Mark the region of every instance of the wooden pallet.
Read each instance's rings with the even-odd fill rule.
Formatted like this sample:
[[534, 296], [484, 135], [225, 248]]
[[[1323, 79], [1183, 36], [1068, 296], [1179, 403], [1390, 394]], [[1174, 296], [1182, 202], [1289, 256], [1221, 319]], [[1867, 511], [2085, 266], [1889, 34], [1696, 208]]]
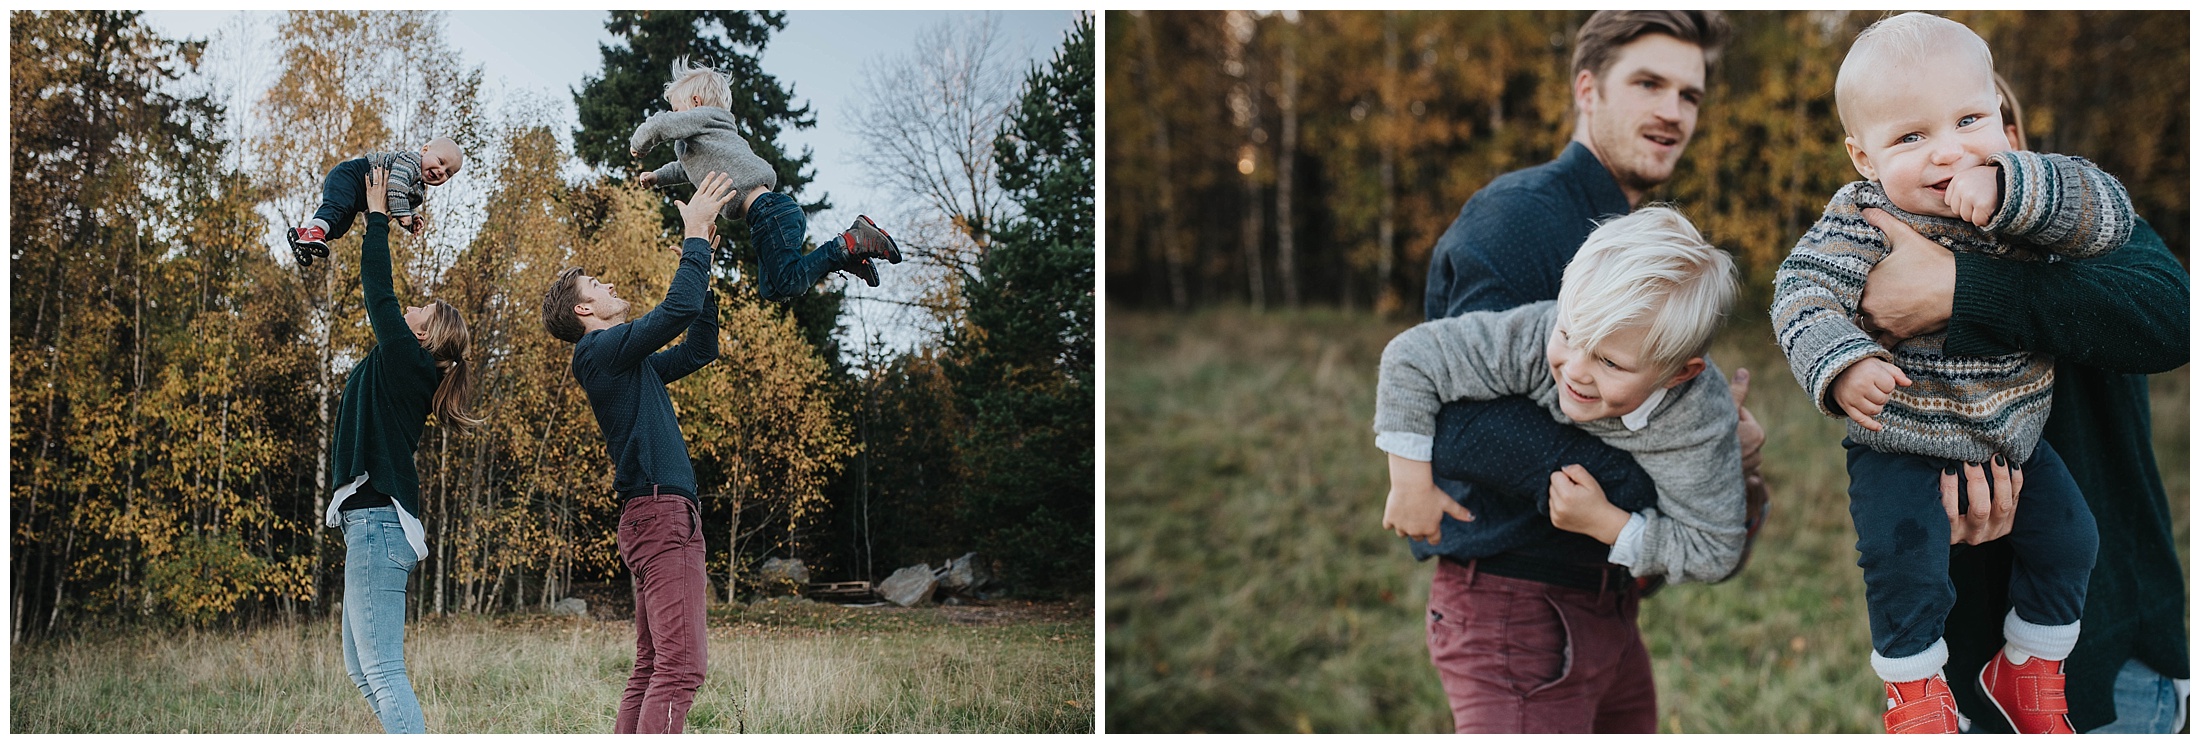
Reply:
[[803, 593], [810, 598], [829, 601], [856, 602], [875, 601], [877, 597], [873, 584], [867, 581], [849, 581], [845, 582], [812, 583], [807, 585]]

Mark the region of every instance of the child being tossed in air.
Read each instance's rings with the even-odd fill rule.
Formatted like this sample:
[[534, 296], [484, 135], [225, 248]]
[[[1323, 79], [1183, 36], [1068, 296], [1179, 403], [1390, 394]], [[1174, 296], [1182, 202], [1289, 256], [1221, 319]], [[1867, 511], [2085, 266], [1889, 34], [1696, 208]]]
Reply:
[[375, 152], [337, 164], [325, 178], [322, 199], [313, 219], [307, 225], [289, 228], [285, 237], [299, 266], [310, 266], [313, 258], [329, 256], [327, 243], [345, 235], [357, 215], [368, 208], [362, 184], [367, 174], [377, 167], [388, 170], [386, 191], [391, 218], [415, 236], [428, 226], [424, 209], [427, 187], [441, 185], [459, 173], [465, 158], [454, 140], [440, 136], [423, 145], [418, 152]]
[[1658, 498], [1655, 507], [1632, 514], [1609, 502], [1600, 484], [1579, 464], [1552, 473], [1547, 510], [1555, 528], [1590, 536], [1612, 547], [1608, 559], [1638, 577], [1662, 576], [1671, 582], [1721, 580], [1738, 568], [1746, 538], [1744, 480], [1737, 432], [1738, 412], [1723, 375], [1703, 356], [1738, 289], [1734, 266], [1728, 254], [1709, 245], [1685, 218], [1669, 208], [1652, 206], [1603, 224], [1591, 233], [1564, 271], [1558, 298], [1503, 311], [1469, 313], [1423, 323], [1397, 335], [1383, 351], [1376, 401], [1376, 445], [1387, 452], [1392, 486], [1384, 514], [1384, 526], [1405, 537], [1435, 542], [1443, 515], [1470, 521], [1473, 515], [1434, 485], [1430, 461], [1437, 412], [1444, 402], [1523, 395], [1630, 456], [1652, 477]]
[[1966, 462], [2018, 468], [2020, 492], [2009, 537], [2017, 555], [2002, 632], [2007, 644], [1982, 670], [1977, 686], [2019, 733], [2069, 733], [2062, 666], [2075, 644], [2099, 536], [2091, 513], [2064, 463], [2040, 436], [2050, 410], [2054, 360], [2035, 352], [1983, 357], [1944, 355], [1945, 332], [1917, 336], [1884, 348], [1855, 323], [1865, 277], [1892, 249], [1885, 235], [1862, 217], [1864, 208], [1877, 208], [1945, 248], [2016, 260], [2055, 260], [2103, 255], [2128, 241], [2136, 220], [2122, 185], [2082, 158], [2012, 150], [2001, 120], [1990, 52], [1984, 40], [1961, 23], [1913, 12], [1879, 21], [1859, 34], [1836, 76], [1836, 100], [1852, 164], [1865, 179], [1842, 188], [1778, 269], [1771, 318], [1795, 378], [1825, 415], [1849, 418], [1846, 441], [1850, 505], [1864, 577], [1874, 651], [1869, 662], [1886, 688], [1885, 728], [1889, 733], [1953, 733], [1965, 727], [1942, 671], [1949, 657], [1942, 633], [1956, 594], [1948, 576], [1950, 521], [1960, 508], [1942, 498], [1941, 479]]
[[899, 264], [903, 257], [895, 242], [868, 217], [860, 215], [845, 232], [805, 255], [801, 249], [807, 226], [806, 215], [790, 196], [775, 191], [777, 179], [771, 165], [755, 154], [741, 134], [730, 110], [730, 76], [707, 67], [690, 66], [683, 56], [672, 64], [673, 79], [663, 94], [673, 111], [651, 115], [632, 135], [629, 152], [636, 157], [665, 141], [672, 141], [676, 160], [639, 177], [643, 186], [667, 186], [685, 183], [710, 172], [723, 172], [732, 178], [738, 194], [720, 213], [728, 220], [746, 218], [759, 255], [759, 294], [767, 300], [781, 301], [800, 296], [833, 270], [846, 271], [874, 287], [880, 284], [873, 257]]

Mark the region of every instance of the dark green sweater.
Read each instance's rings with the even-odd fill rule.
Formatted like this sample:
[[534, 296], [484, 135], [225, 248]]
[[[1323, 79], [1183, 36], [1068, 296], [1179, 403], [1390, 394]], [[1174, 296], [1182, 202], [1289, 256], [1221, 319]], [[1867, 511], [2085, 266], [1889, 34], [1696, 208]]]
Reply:
[[[412, 333], [394, 291], [388, 242], [389, 216], [369, 212], [360, 265], [365, 304], [377, 343], [352, 368], [340, 403], [330, 450], [332, 486], [343, 487], [364, 472], [375, 491], [389, 496], [407, 517], [418, 520], [418, 476], [413, 457], [442, 374], [435, 360]], [[334, 503], [326, 516], [330, 527], [340, 524]]]
[[[2167, 497], [2154, 460], [2146, 374], [2170, 371], [2188, 362], [2189, 278], [2151, 226], [2141, 222], [2124, 248], [2099, 258], [2045, 263], [2006, 261], [1958, 252], [1954, 305], [1946, 348], [1950, 353], [1985, 356], [2031, 350], [2056, 356], [2052, 410], [2042, 435], [2065, 461], [2099, 524], [2100, 546], [2082, 618], [2080, 639], [2065, 666], [2071, 723], [2080, 732], [2114, 721], [2113, 681], [2127, 659], [2137, 659], [2168, 678], [2190, 678], [2184, 617], [2186, 589], [2173, 539]], [[2012, 555], [2005, 540], [1957, 551], [1950, 564], [1959, 599], [1948, 620], [1949, 678], [1963, 713], [1988, 731], [2007, 733], [2006, 725], [1969, 682], [2001, 646], [2002, 619], [2009, 606], [2007, 587]]]

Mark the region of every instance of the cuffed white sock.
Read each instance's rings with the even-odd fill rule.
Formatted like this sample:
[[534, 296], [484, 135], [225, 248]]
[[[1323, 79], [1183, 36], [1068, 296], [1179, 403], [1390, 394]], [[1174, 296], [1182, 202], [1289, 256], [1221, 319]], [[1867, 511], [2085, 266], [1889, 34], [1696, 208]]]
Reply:
[[2012, 663], [2021, 665], [2033, 656], [2057, 662], [2066, 659], [2074, 647], [2079, 635], [2080, 622], [2073, 622], [2065, 625], [2047, 626], [2035, 624], [2022, 620], [2013, 608], [2005, 617], [2003, 632], [2006, 643], [2004, 654]]
[[1948, 651], [1944, 640], [1938, 639], [1924, 651], [1909, 656], [1891, 659], [1880, 655], [1875, 649], [1870, 658], [1872, 668], [1883, 681], [1891, 683], [1911, 682], [1924, 679], [1940, 674], [1948, 659]]
[[309, 221], [309, 227], [320, 227], [324, 232], [331, 228], [329, 224], [323, 220], [318, 218], [315, 218]]

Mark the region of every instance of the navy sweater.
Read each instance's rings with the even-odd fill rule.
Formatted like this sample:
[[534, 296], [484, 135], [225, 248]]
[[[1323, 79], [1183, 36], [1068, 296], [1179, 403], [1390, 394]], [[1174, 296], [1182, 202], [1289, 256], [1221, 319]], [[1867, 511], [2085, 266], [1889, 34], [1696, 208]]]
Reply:
[[[1448, 403], [1439, 411], [1432, 455], [1436, 483], [1477, 516], [1472, 523], [1443, 518], [1439, 544], [1408, 541], [1417, 559], [1440, 555], [1464, 561], [1509, 553], [1525, 558], [1592, 567], [1606, 565], [1610, 548], [1594, 538], [1554, 528], [1548, 520], [1548, 474], [1568, 464], [1583, 464], [1599, 482], [1612, 504], [1631, 512], [1656, 506], [1655, 484], [1632, 459], [1582, 429], [1558, 422], [1532, 401], [1518, 396], [1491, 401]], [[1501, 175], [1470, 198], [1432, 251], [1425, 310], [1430, 320], [1476, 311], [1506, 310], [1526, 303], [1556, 299], [1564, 268], [1594, 228], [1594, 222], [1632, 211], [1613, 177], [1585, 146], [1572, 142], [1556, 161]]]
[[[696, 478], [666, 385], [696, 371], [718, 357], [718, 329], [715, 308], [708, 302], [707, 272], [711, 246], [701, 238], [685, 239], [680, 261], [663, 302], [639, 319], [587, 333], [576, 345], [571, 370], [586, 392], [615, 466], [615, 489], [623, 499], [655, 493], [675, 493], [696, 500]], [[657, 351], [685, 331], [687, 338], [676, 348]]]

